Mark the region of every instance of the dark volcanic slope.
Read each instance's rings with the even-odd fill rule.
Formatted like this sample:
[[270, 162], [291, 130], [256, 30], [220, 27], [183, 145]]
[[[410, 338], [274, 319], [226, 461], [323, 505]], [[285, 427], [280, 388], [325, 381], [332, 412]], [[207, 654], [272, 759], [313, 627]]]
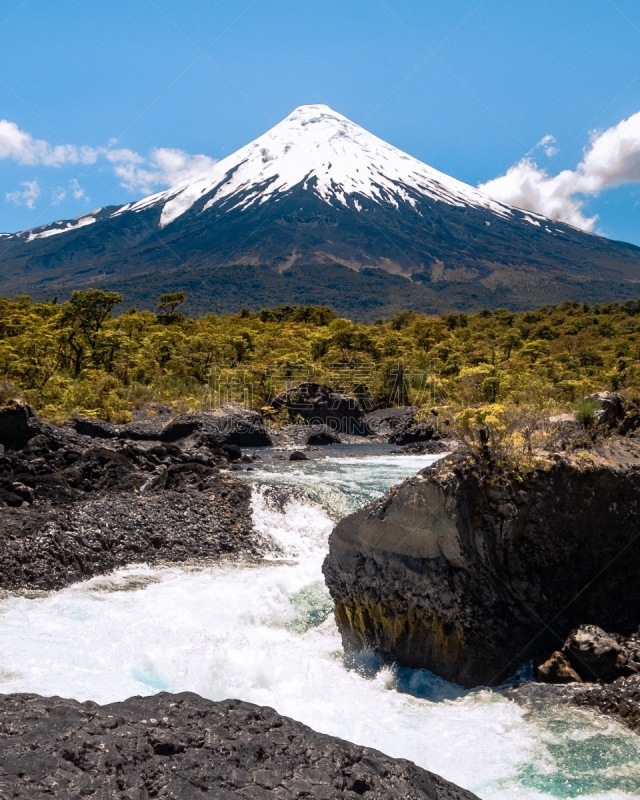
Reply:
[[[235, 310], [246, 304], [254, 308], [281, 303], [322, 303], [362, 317], [378, 315], [402, 307], [430, 311], [488, 306], [532, 307], [569, 299], [595, 301], [628, 299], [640, 295], [640, 247], [614, 242], [502, 204], [400, 152], [324, 106], [309, 106], [297, 110], [276, 127], [191, 182], [126, 207], [109, 207], [69, 223], [58, 223], [0, 239], [0, 294], [28, 293], [40, 298], [65, 295], [72, 289], [90, 285], [123, 291], [130, 303], [153, 304], [161, 291], [187, 289], [194, 309]], [[290, 164], [293, 153], [304, 166], [297, 173]]]
[[151, 697], [137, 697], [107, 706], [25, 694], [0, 696], [0, 798], [87, 798], [142, 800], [160, 798], [235, 800], [240, 797], [266, 800], [305, 797], [324, 800], [365, 796], [371, 800], [473, 800], [474, 795], [411, 763], [319, 733], [270, 709], [235, 700], [213, 703], [188, 692], [176, 695], [164, 693]]

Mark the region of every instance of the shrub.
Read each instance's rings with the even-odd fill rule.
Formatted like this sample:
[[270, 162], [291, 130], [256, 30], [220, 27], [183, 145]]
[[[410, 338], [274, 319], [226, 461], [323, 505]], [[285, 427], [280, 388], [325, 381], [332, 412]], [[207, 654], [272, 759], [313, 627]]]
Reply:
[[586, 428], [591, 427], [594, 423], [596, 418], [595, 413], [601, 408], [600, 404], [597, 400], [586, 398], [584, 398], [575, 405], [574, 411], [576, 419], [583, 424]]

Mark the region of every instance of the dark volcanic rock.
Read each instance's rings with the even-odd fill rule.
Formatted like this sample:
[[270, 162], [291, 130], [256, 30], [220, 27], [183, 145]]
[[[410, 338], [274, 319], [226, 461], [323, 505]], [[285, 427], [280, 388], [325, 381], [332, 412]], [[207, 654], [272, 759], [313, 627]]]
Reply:
[[577, 682], [582, 682], [580, 675], [574, 670], [565, 654], [561, 651], [555, 651], [545, 662], [538, 667], [537, 674], [539, 680], [548, 683], [561, 684]]
[[117, 493], [100, 493], [62, 508], [32, 508], [4, 509], [0, 545], [3, 560], [0, 569], [0, 589], [15, 590], [26, 588], [55, 589], [136, 562], [152, 564], [195, 562], [209, 563], [225, 557], [258, 559], [270, 546], [253, 532], [250, 515], [250, 489], [228, 478], [219, 478], [215, 490], [209, 492], [169, 490], [145, 495]]
[[335, 429], [321, 423], [310, 425], [304, 424], [287, 424], [282, 426], [270, 428], [269, 434], [273, 442], [273, 447], [282, 450], [302, 450], [308, 446], [323, 446], [332, 444], [353, 443], [358, 444], [362, 443], [361, 437], [335, 433]]
[[393, 434], [414, 424], [415, 420], [415, 416], [418, 410], [418, 406], [405, 406], [401, 407], [396, 407], [379, 409], [375, 411], [367, 413], [365, 418], [368, 426], [372, 432], [379, 436], [387, 438]]
[[390, 443], [402, 446], [420, 443], [439, 441], [443, 438], [438, 428], [438, 417], [434, 416], [431, 421], [417, 421], [416, 416], [419, 407], [398, 407], [377, 410], [366, 415], [366, 422], [371, 431], [379, 436], [383, 436]]
[[230, 556], [254, 560], [275, 547], [253, 531], [249, 486], [221, 472], [219, 467], [242, 456], [237, 445], [226, 445], [222, 448], [200, 447], [193, 440], [183, 444], [135, 442], [82, 436], [69, 427], [57, 428], [40, 421], [27, 409], [21, 407], [19, 419], [26, 420], [32, 435], [22, 449], [7, 451], [0, 459], [0, 506], [3, 514], [0, 529], [0, 590], [53, 589], [135, 562], [154, 564], [191, 561], [208, 562]]
[[24, 447], [31, 438], [38, 433], [38, 427], [32, 411], [26, 404], [15, 401], [0, 408], [0, 444], [8, 450], [18, 450]]
[[324, 425], [334, 432], [365, 436], [370, 435], [371, 432], [366, 422], [364, 410], [357, 398], [346, 395], [327, 386], [310, 382], [305, 382], [289, 389], [273, 399], [272, 406], [278, 410], [285, 409], [293, 422], [299, 417], [312, 425]]
[[94, 438], [110, 439], [117, 437], [119, 432], [117, 427], [106, 421], [92, 418], [78, 418], [71, 421], [72, 426], [77, 433]]
[[[608, 633], [595, 625], [583, 625], [570, 632], [561, 650], [554, 653], [550, 659], [538, 668], [538, 679], [549, 683], [576, 681], [609, 683], [617, 679], [640, 672], [640, 636], [637, 632], [629, 636]], [[554, 669], [554, 662], [567, 665], [569, 669], [558, 672]]]
[[568, 632], [585, 621], [625, 634], [636, 628], [640, 617], [640, 539], [637, 534], [640, 511], [640, 442], [615, 438], [591, 451], [548, 460], [545, 465], [524, 476], [506, 469], [488, 469], [467, 456], [446, 458], [338, 524], [330, 537], [330, 551], [323, 570], [335, 604], [336, 616], [346, 650], [373, 648], [386, 658], [411, 667], [425, 667], [450, 680], [469, 686], [498, 683], [529, 658], [536, 659], [560, 648]]
[[176, 695], [162, 693], [152, 697], [135, 697], [105, 706], [34, 695], [7, 695], [0, 697], [0, 797], [29, 799], [54, 797], [65, 800], [87, 797], [139, 800], [151, 797], [186, 800], [208, 797], [224, 800], [240, 797], [260, 799], [305, 797], [327, 800], [365, 795], [372, 800], [472, 800], [476, 796], [405, 760], [399, 760], [314, 731], [304, 725], [276, 713], [273, 709], [233, 700], [211, 702], [189, 692]]
[[143, 441], [158, 441], [161, 439], [164, 426], [167, 423], [161, 419], [146, 419], [136, 421], [120, 426], [118, 430], [118, 437], [124, 440]]
[[572, 698], [571, 702], [576, 705], [587, 708], [592, 708], [610, 716], [614, 716], [636, 732], [640, 734], [640, 676], [636, 676], [618, 679], [614, 683], [590, 688], [577, 694]]
[[305, 461], [309, 460], [307, 455], [303, 452], [299, 451], [294, 451], [290, 454], [289, 459], [291, 461]]
[[392, 452], [393, 454], [432, 455], [446, 454], [456, 451], [461, 445], [460, 441], [452, 438], [439, 438], [425, 441], [412, 442], [395, 448]]
[[610, 682], [629, 674], [629, 655], [625, 648], [611, 635], [594, 625], [583, 625], [571, 632], [564, 645], [563, 650], [572, 666], [583, 680]]
[[161, 441], [174, 442], [198, 434], [200, 443], [208, 446], [235, 445], [242, 447], [270, 446], [272, 442], [258, 413], [238, 405], [230, 405], [208, 412], [197, 412], [180, 415], [166, 425], [160, 435]]
[[434, 426], [426, 422], [420, 422], [408, 426], [392, 434], [389, 438], [390, 443], [400, 445], [406, 445], [421, 442], [425, 442], [434, 440], [437, 441], [441, 438], [440, 434]]
[[306, 443], [311, 446], [324, 446], [336, 444], [340, 444], [342, 441], [339, 436], [326, 425], [317, 425], [311, 427], [310, 432], [306, 440]]

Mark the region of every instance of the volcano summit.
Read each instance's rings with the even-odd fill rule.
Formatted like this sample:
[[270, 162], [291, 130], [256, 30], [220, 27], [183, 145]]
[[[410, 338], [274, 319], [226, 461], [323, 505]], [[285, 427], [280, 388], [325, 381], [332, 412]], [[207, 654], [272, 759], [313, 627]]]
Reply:
[[301, 106], [269, 131], [199, 175], [172, 188], [127, 205], [106, 207], [71, 221], [58, 221], [29, 231], [0, 236], [0, 294], [27, 293], [41, 299], [89, 286], [121, 291], [129, 302], [151, 306], [161, 292], [186, 289], [194, 310], [235, 310], [287, 303], [328, 304], [355, 317], [381, 316], [402, 307], [431, 312], [487, 306], [531, 307], [570, 299], [584, 301], [625, 300], [640, 295], [640, 248], [593, 235], [533, 213], [510, 207], [396, 149], [325, 105]]

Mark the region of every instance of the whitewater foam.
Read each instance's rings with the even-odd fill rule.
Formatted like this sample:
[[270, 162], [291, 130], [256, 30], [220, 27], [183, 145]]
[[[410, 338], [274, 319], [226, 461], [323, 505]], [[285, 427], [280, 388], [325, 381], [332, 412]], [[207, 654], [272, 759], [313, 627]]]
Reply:
[[264, 479], [278, 485], [283, 474], [294, 491], [279, 503], [270, 501], [261, 482], [254, 492], [253, 509], [256, 528], [278, 540], [288, 558], [260, 567], [193, 569], [132, 567], [33, 600], [17, 596], [0, 602], [0, 690], [28, 691], [108, 702], [136, 694], [189, 690], [213, 699], [235, 697], [270, 706], [317, 729], [413, 761], [475, 791], [485, 800], [538, 800], [579, 797], [583, 800], [618, 800], [634, 797], [640, 775], [640, 740], [617, 725], [580, 710], [555, 707], [529, 710], [492, 691], [467, 692], [424, 671], [399, 670], [383, 665], [371, 654], [345, 661], [320, 568], [338, 497], [348, 506], [355, 507], [368, 496], [383, 489], [433, 460], [426, 458], [402, 462], [389, 456], [372, 460], [333, 457], [298, 466], [290, 472], [281, 466], [263, 467]]

